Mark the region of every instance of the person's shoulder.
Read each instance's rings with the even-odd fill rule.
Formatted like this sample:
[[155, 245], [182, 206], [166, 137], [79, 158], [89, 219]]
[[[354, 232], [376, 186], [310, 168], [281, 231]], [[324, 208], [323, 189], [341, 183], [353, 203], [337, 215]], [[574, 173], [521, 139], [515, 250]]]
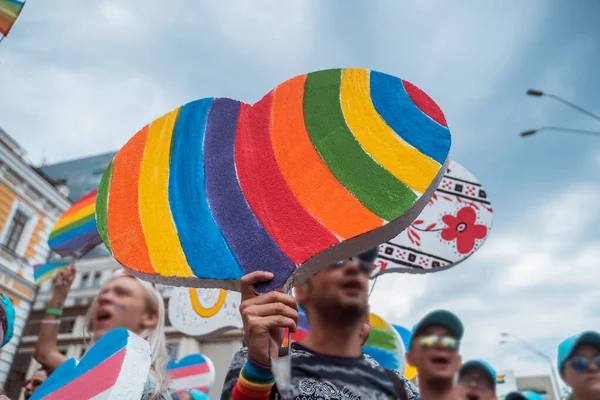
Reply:
[[397, 370], [393, 370], [394, 374], [403, 382], [407, 395], [408, 400], [419, 400], [420, 398], [420, 393], [417, 387], [409, 380], [398, 371]]

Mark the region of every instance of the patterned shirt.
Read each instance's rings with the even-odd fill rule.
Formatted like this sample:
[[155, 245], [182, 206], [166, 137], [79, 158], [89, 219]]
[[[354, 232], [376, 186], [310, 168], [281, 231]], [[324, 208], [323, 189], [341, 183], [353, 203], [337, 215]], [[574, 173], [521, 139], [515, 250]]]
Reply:
[[[363, 354], [359, 357], [350, 358], [326, 355], [314, 352], [297, 343], [293, 343], [291, 352], [292, 358], [292, 382], [293, 398], [297, 400], [365, 400], [369, 399], [378, 400], [397, 399], [395, 388], [382, 367], [373, 359], [367, 355]], [[234, 386], [237, 382], [239, 374], [248, 357], [247, 348], [242, 348], [235, 355], [225, 379], [221, 400], [229, 400]], [[415, 386], [403, 377], [399, 375], [404, 384], [409, 400], [419, 400], [418, 391]]]

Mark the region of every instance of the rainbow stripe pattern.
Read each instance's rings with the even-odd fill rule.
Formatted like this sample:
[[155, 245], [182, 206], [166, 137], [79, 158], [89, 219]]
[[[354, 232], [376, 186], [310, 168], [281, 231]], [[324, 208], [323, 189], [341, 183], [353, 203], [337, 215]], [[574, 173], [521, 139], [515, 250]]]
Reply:
[[381, 365], [387, 369], [396, 370], [401, 372], [405, 370], [405, 361], [404, 357], [405, 349], [404, 345], [400, 336], [391, 324], [380, 317], [370, 313], [371, 331], [368, 339], [363, 347], [363, 352], [371, 356]]
[[[330, 262], [377, 245], [403, 230], [414, 218], [401, 219], [406, 214], [417, 215], [443, 175], [451, 142], [450, 133], [442, 111], [423, 91], [406, 81], [383, 73], [361, 69], [332, 69], [300, 75], [279, 85], [254, 105], [226, 98], [205, 98], [188, 103], [158, 118], [139, 131], [117, 154], [105, 172], [98, 191], [96, 216], [101, 237], [115, 258], [140, 278], [181, 286], [236, 288], [222, 283], [259, 269], [271, 271], [276, 275], [265, 289], [281, 288], [301, 265], [313, 273]], [[335, 247], [348, 240], [353, 241], [343, 254]]]
[[[412, 331], [404, 327], [396, 325], [392, 325], [393, 327], [400, 336], [402, 340], [405, 349], [410, 348], [410, 341], [412, 337]], [[416, 368], [406, 362], [406, 366], [403, 374], [407, 379], [411, 380], [416, 376], [418, 372]]]
[[97, 189], [94, 189], [76, 202], [65, 212], [57, 222], [50, 234], [48, 242], [50, 248], [59, 254], [80, 257], [102, 242], [102, 240], [97, 229], [95, 216]]
[[25, 2], [18, 0], [0, 0], [0, 32], [3, 36], [7, 36], [9, 32], [22, 10], [24, 6]]
[[34, 265], [34, 282], [37, 286], [41, 284], [54, 276], [55, 273], [67, 267], [71, 262], [59, 262], [55, 263], [38, 264]]
[[172, 359], [167, 365], [167, 372], [172, 381], [171, 387], [181, 393], [195, 389], [206, 393], [214, 383], [215, 377], [215, 369], [211, 360], [207, 357], [201, 354], [191, 354], [183, 358], [178, 362]]
[[42, 400], [86, 399], [101, 400], [128, 398], [137, 399], [141, 398], [150, 368], [151, 354], [148, 342], [123, 328], [117, 328], [103, 335], [101, 339], [86, 353], [80, 362], [72, 358], [68, 360], [52, 373], [49, 377], [34, 393], [30, 400]]

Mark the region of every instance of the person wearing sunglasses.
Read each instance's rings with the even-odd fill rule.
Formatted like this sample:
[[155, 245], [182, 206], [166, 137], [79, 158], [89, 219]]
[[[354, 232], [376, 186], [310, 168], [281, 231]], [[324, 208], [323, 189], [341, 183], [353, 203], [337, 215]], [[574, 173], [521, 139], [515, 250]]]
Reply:
[[515, 391], [508, 393], [505, 398], [505, 400], [544, 400], [542, 396], [539, 394], [535, 392], [531, 391]]
[[466, 400], [496, 400], [496, 371], [486, 362], [482, 360], [472, 360], [463, 364], [458, 373], [458, 382], [461, 394], [461, 399]]
[[586, 331], [568, 338], [561, 343], [558, 348], [558, 370], [561, 376], [567, 385], [571, 387], [574, 400], [591, 400], [600, 399], [600, 333], [596, 331]]
[[42, 367], [38, 369], [32, 374], [30, 378], [23, 381], [24, 395], [24, 399], [29, 399], [39, 387], [49, 376], [48, 370]]
[[436, 310], [428, 314], [415, 325], [406, 358], [407, 362], [418, 369], [418, 384], [421, 397], [424, 400], [434, 399], [439, 400], [460, 399], [459, 391], [454, 384], [454, 378], [462, 363], [462, 359], [458, 352], [464, 329], [460, 319], [454, 314], [445, 310]]
[[[242, 299], [240, 310], [244, 326], [244, 335], [247, 346], [236, 353], [226, 376], [221, 399], [248, 399], [259, 400], [288, 398], [309, 400], [314, 399], [397, 399], [402, 398], [384, 369], [371, 358], [362, 353], [362, 346], [369, 330], [365, 323], [369, 310], [369, 277], [378, 252], [377, 248], [360, 255], [332, 264], [295, 287], [295, 297], [275, 290], [261, 295], [255, 293], [254, 284], [272, 279], [273, 274], [260, 271], [246, 275], [241, 279]], [[311, 329], [301, 341], [291, 344], [291, 375], [287, 389], [277, 387], [271, 367], [271, 357], [279, 356], [285, 327], [295, 332], [298, 324], [298, 303], [302, 306]], [[407, 390], [402, 393], [413, 393]]]

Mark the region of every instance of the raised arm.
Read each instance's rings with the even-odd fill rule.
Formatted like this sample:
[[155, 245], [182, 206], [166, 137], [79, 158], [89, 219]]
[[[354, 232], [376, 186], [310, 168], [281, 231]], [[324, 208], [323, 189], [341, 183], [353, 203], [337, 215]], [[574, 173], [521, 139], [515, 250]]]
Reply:
[[42, 365], [46, 368], [52, 371], [59, 367], [67, 358], [58, 351], [57, 340], [62, 311], [72, 283], [75, 276], [75, 266], [72, 264], [66, 268], [58, 272], [55, 278], [55, 288], [45, 314], [41, 322], [39, 334], [34, 354], [34, 358]]

